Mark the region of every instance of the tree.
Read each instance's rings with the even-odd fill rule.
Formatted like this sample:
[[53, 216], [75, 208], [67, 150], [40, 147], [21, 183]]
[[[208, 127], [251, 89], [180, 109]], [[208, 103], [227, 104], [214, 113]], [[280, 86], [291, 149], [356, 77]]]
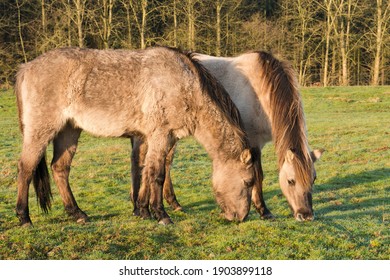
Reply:
[[24, 1], [20, 2], [19, 0], [16, 0], [17, 9], [18, 21], [18, 31], [20, 43], [21, 48], [23, 56], [24, 61], [25, 63], [27, 62], [27, 58], [24, 41], [22, 31], [22, 26], [21, 11], [21, 7], [24, 3]]
[[75, 23], [77, 28], [78, 46], [82, 48], [83, 46], [84, 48], [84, 34], [83, 30], [84, 18], [85, 14], [86, 0], [73, 0], [73, 3], [75, 7], [75, 12], [76, 16], [74, 20], [72, 16], [72, 18]]
[[[379, 85], [379, 77], [381, 70], [381, 64], [384, 59], [383, 56], [383, 50], [385, 34], [386, 34], [388, 26], [388, 22], [390, 21], [390, 2], [386, 0], [384, 4], [382, 0], [376, 0], [376, 14], [375, 29], [371, 31], [374, 38], [375, 38], [374, 55], [374, 59], [372, 63], [372, 76], [371, 85]], [[387, 1], [387, 6], [386, 4]]]
[[112, 33], [113, 27], [113, 14], [114, 0], [99, 0], [95, 9], [91, 11], [91, 15], [90, 16], [95, 24], [95, 26], [97, 29], [97, 33], [99, 37], [102, 44], [103, 49], [108, 49], [110, 46], [110, 38]]
[[264, 50], [273, 52], [291, 61], [298, 74], [299, 82], [303, 85], [309, 85], [320, 81], [324, 85], [386, 84], [390, 82], [390, 36], [389, 32], [390, 12], [390, 0], [310, 0], [263, 0], [182, 0], [42, 0], [37, 1], [17, 0], [0, 0], [0, 83], [12, 83], [18, 64], [29, 61], [45, 51], [62, 46], [73, 46], [97, 48], [142, 48], [155, 44], [172, 46], [219, 56], [235, 55], [252, 50]]

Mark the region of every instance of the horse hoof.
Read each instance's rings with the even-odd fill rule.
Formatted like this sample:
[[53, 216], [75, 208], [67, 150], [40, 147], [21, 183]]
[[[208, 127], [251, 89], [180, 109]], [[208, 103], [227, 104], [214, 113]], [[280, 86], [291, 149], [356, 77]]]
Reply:
[[180, 206], [176, 207], [172, 210], [175, 212], [183, 212], [183, 208]]
[[84, 212], [80, 210], [77, 214], [74, 215], [74, 220], [75, 218], [76, 223], [80, 224], [84, 224], [88, 222], [89, 218], [88, 217]]
[[31, 219], [28, 217], [19, 217], [19, 221], [20, 221], [19, 225], [22, 227], [29, 228], [27, 227], [32, 227], [33, 225]]
[[161, 219], [158, 223], [162, 225], [166, 225], [173, 224], [172, 220], [169, 218], [165, 218]]
[[28, 228], [33, 227], [33, 225], [31, 221], [29, 222], [22, 223], [19, 225], [23, 228]]
[[77, 224], [84, 224], [88, 222], [88, 217], [81, 217], [82, 218], [78, 218], [76, 221]]
[[151, 214], [150, 214], [149, 210], [145, 209], [140, 209], [139, 212], [139, 216], [143, 219], [149, 219], [151, 218]]
[[133, 214], [133, 216], [140, 216], [140, 212], [139, 209], [134, 209]]
[[262, 215], [261, 214], [261, 219], [268, 220], [273, 220], [275, 219], [274, 215], [270, 212], [266, 213]]

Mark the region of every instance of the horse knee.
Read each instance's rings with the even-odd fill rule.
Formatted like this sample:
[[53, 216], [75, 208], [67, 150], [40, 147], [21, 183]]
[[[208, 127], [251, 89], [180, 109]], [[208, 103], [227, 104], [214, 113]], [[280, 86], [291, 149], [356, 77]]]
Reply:
[[153, 164], [151, 165], [148, 165], [148, 164], [144, 166], [143, 171], [143, 175], [147, 175], [142, 177], [145, 177], [149, 182], [150, 183], [156, 183], [160, 185], [163, 185], [165, 180], [165, 168], [162, 166], [158, 166]]
[[70, 170], [70, 166], [66, 164], [61, 163], [60, 161], [56, 161], [51, 163], [51, 168], [53, 173], [68, 173]]

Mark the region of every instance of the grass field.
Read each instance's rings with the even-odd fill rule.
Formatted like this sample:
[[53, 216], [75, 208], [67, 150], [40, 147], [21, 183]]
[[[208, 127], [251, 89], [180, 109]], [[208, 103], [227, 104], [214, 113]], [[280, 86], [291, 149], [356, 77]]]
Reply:
[[[302, 90], [311, 148], [325, 148], [326, 152], [316, 165], [317, 179], [313, 197], [313, 206], [316, 213], [316, 221], [301, 223], [294, 220], [279, 187], [276, 159], [271, 143], [263, 149], [263, 164], [265, 176], [265, 199], [269, 208], [277, 218], [272, 221], [262, 221], [252, 208], [248, 221], [241, 223], [229, 223], [219, 218], [219, 209], [213, 198], [211, 188], [211, 163], [204, 149], [191, 138], [180, 142], [174, 163], [172, 175], [177, 195], [186, 212], [173, 212], [167, 207], [168, 212], [176, 224], [163, 227], [152, 220], [141, 220], [131, 215], [132, 207], [129, 198], [130, 177], [129, 140], [96, 138], [83, 134], [80, 140], [79, 149], [74, 160], [70, 179], [73, 191], [81, 208], [89, 214], [91, 221], [83, 225], [76, 224], [66, 216], [57, 189], [53, 183], [54, 203], [51, 213], [45, 215], [38, 209], [34, 191], [30, 190], [30, 214], [34, 224], [33, 228], [20, 228], [15, 214], [17, 161], [20, 151], [21, 140], [17, 120], [17, 111], [12, 91], [0, 92], [0, 259], [237, 259], [390, 259], [389, 221], [390, 217], [390, 87], [339, 87], [333, 88], [307, 88]], [[51, 149], [50, 145], [48, 154], [51, 161]]]

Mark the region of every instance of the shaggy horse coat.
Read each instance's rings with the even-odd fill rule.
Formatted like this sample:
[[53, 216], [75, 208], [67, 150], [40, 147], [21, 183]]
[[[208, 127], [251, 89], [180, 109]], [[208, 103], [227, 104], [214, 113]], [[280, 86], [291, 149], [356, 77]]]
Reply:
[[98, 136], [109, 137], [137, 137], [146, 143], [148, 148], [145, 155], [140, 194], [136, 201], [142, 217], [149, 217], [148, 204], [158, 221], [165, 224], [172, 222], [162, 206], [162, 185], [165, 179], [165, 161], [167, 154], [178, 139], [192, 135], [207, 149], [213, 161], [213, 186], [216, 198], [228, 220], [244, 220], [250, 210], [250, 197], [255, 177], [260, 173], [254, 154], [249, 149], [249, 144], [237, 109], [222, 86], [197, 62], [190, 57], [176, 50], [160, 47], [139, 51], [111, 50], [97, 50], [73, 48], [59, 49], [48, 52], [21, 67], [17, 75], [16, 91], [23, 142], [22, 151], [18, 166], [18, 194], [16, 212], [22, 224], [31, 224], [28, 206], [28, 186], [32, 180], [43, 211], [49, 210], [51, 194], [45, 156], [47, 145], [53, 141], [54, 153], [51, 164], [54, 180], [59, 189], [66, 211], [79, 222], [87, 221], [87, 216], [78, 206], [71, 190], [68, 178], [72, 159], [76, 151], [79, 136], [82, 130]]
[[[234, 57], [215, 57], [196, 53], [192, 54], [225, 88], [240, 112], [251, 147], [261, 150], [267, 142], [273, 140], [279, 164], [279, 180], [281, 188], [297, 220], [310, 220], [314, 219], [311, 193], [316, 174], [313, 163], [320, 157], [323, 151], [319, 150], [310, 151], [307, 139], [306, 126], [302, 103], [295, 72], [289, 63], [278, 59], [266, 52], [253, 52]], [[174, 149], [167, 156], [166, 179], [164, 185], [164, 195], [169, 204], [175, 209], [182, 209], [175, 196], [169, 174], [170, 167], [173, 157]], [[259, 175], [260, 181], [253, 190], [252, 200], [256, 209], [260, 214], [262, 218], [271, 218], [272, 214], [266, 207], [262, 193], [262, 174]], [[142, 161], [144, 149], [138, 140], [133, 140], [133, 171], [133, 187], [137, 188], [140, 173], [139, 162]]]

